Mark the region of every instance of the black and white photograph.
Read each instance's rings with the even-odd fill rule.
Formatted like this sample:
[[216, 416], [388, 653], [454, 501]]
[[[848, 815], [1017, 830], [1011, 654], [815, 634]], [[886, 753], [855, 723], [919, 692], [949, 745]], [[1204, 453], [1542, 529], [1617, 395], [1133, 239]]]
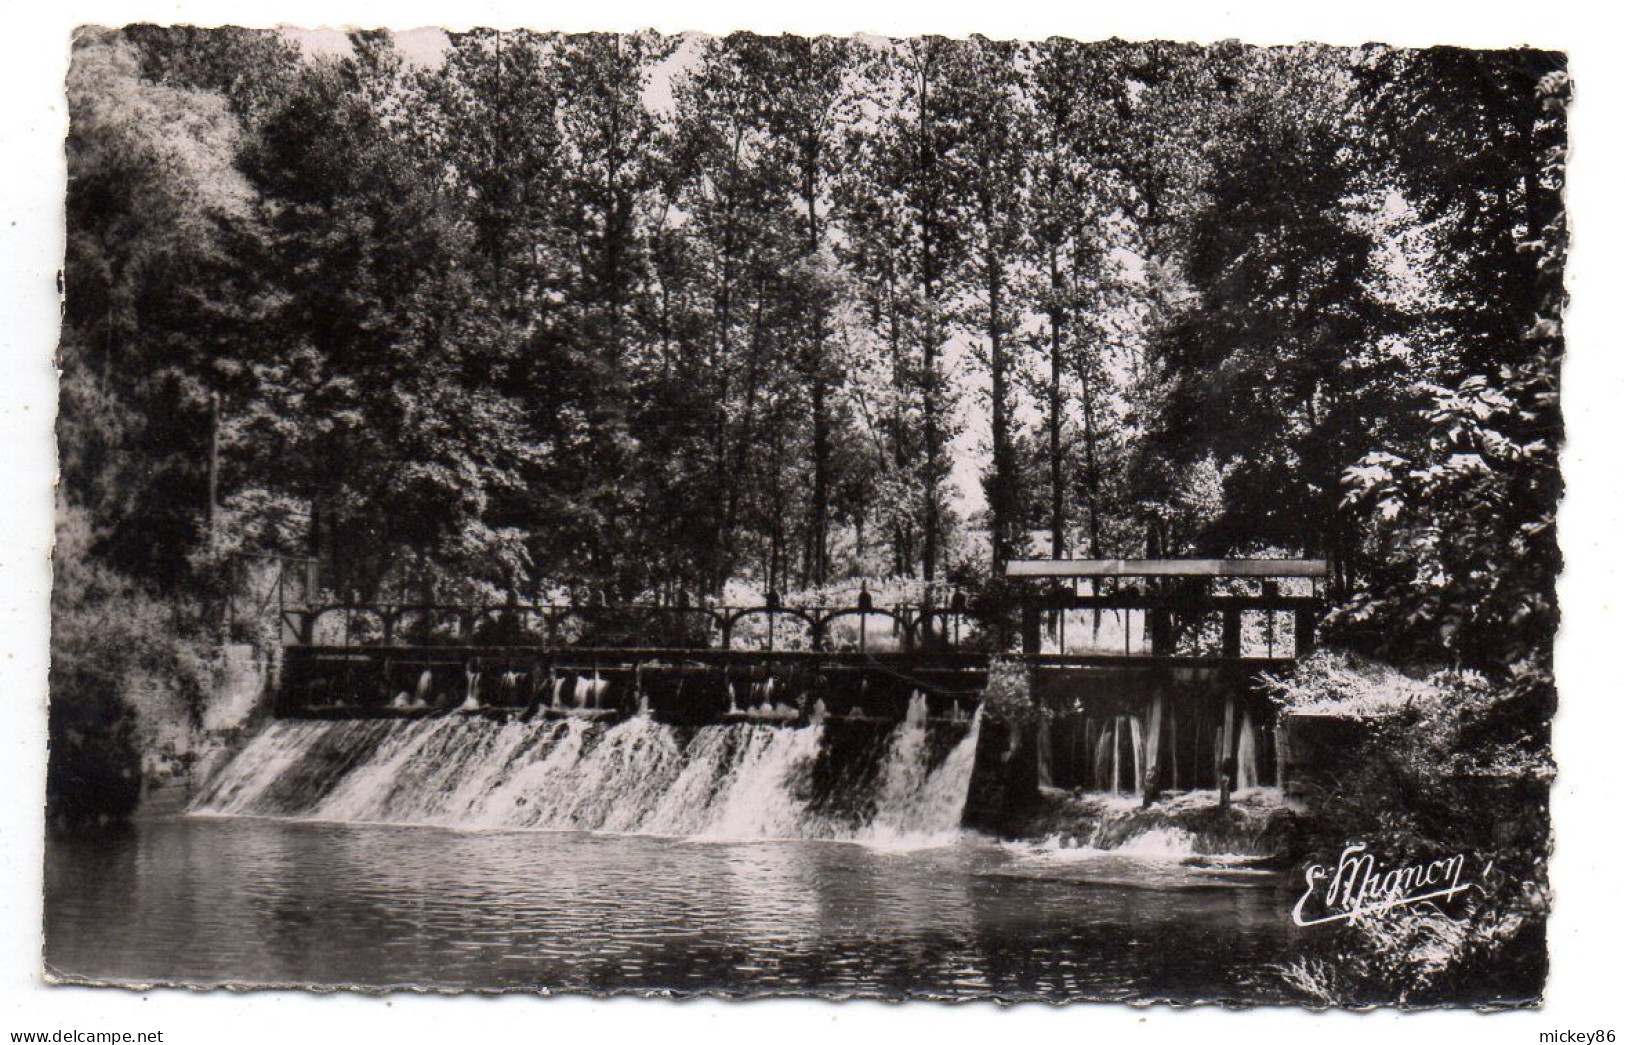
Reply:
[[1571, 81], [1566, 53], [1550, 49], [924, 34], [274, 28], [81, 24], [68, 46], [49, 677], [40, 973], [49, 989], [182, 987], [542, 995], [852, 999], [1368, 1009], [1539, 1007], [1548, 992], [1556, 676]]

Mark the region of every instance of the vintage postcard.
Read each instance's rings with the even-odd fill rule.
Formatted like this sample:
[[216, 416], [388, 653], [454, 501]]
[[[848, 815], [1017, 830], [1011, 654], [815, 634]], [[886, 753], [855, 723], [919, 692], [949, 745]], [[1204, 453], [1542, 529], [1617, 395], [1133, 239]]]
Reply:
[[1507, 1008], [1539, 1004], [1546, 988], [1556, 604], [1568, 61], [1555, 51], [922, 37], [218, 29], [133, 25], [78, 29], [70, 63], [44, 918], [44, 975], [55, 983], [497, 992]]

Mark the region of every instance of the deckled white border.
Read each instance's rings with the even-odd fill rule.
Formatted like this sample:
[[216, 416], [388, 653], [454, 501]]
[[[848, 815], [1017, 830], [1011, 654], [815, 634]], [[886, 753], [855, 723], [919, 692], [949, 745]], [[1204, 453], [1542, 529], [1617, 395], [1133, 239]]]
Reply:
[[[164, 1029], [166, 1042], [529, 1041], [623, 1040], [656, 1043], [772, 1038], [777, 1045], [852, 1036], [867, 1040], [977, 1041], [1027, 1034], [1056, 1042], [1163, 1040], [1368, 1042], [1473, 1034], [1487, 1041], [1536, 1043], [1542, 1030], [1625, 1030], [1615, 956], [1622, 941], [1618, 871], [1624, 693], [1616, 692], [1625, 626], [1621, 569], [1625, 354], [1616, 305], [1625, 298], [1621, 197], [1625, 190], [1625, 62], [1621, 35], [1601, 3], [1537, 2], [1430, 5], [1414, 0], [1269, 3], [1202, 2], [916, 3], [835, 0], [792, 6], [730, 0], [613, 0], [567, 5], [471, 0], [169, 0], [68, 0], [64, 5], [11, 5], [0, 41], [0, 75], [4, 76], [0, 162], [0, 337], [6, 369], [0, 391], [0, 745], [0, 1043], [17, 1029]], [[1559, 852], [1552, 869], [1559, 903], [1551, 927], [1553, 970], [1545, 1010], [1484, 1016], [1463, 1012], [1353, 1014], [1084, 1006], [1067, 1007], [860, 1003], [506, 999], [109, 991], [42, 986], [39, 961], [44, 717], [54, 384], [50, 361], [58, 317], [54, 278], [61, 254], [63, 79], [69, 30], [76, 23], [120, 24], [135, 20], [221, 24], [532, 26], [551, 28], [913, 33], [1244, 40], [1502, 46], [1524, 43], [1569, 50], [1577, 83], [1569, 202], [1574, 225], [1564, 395], [1570, 443], [1563, 460], [1570, 491], [1559, 520], [1568, 567], [1560, 589], [1565, 619], [1559, 650], [1563, 708], [1557, 726], [1561, 775], [1553, 798]]]

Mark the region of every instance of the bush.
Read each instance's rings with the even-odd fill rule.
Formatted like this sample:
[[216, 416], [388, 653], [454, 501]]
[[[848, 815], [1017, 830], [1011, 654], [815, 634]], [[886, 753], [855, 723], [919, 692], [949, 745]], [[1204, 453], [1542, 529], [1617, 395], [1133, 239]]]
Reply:
[[1452, 901], [1448, 911], [1423, 904], [1359, 916], [1345, 926], [1309, 930], [1309, 951], [1277, 971], [1287, 984], [1313, 1001], [1340, 1004], [1510, 1003], [1533, 1000], [1541, 994], [1546, 964], [1544, 929], [1549, 902], [1546, 873], [1550, 842], [1547, 800], [1553, 769], [1548, 738], [1550, 681], [1517, 672], [1496, 680], [1474, 672], [1436, 671], [1420, 677], [1344, 654], [1324, 650], [1305, 660], [1295, 673], [1267, 681], [1282, 710], [1341, 715], [1363, 721], [1363, 740], [1313, 788], [1305, 835], [1309, 862], [1335, 863], [1344, 845], [1361, 840], [1389, 866], [1463, 853], [1478, 869], [1472, 891]]
[[190, 764], [203, 704], [215, 671], [211, 647], [195, 613], [156, 600], [95, 561], [91, 554], [92, 532], [82, 512], [66, 507], [59, 512], [53, 586], [47, 817], [55, 824], [128, 816], [138, 803], [143, 780], [158, 780], [184, 771]]

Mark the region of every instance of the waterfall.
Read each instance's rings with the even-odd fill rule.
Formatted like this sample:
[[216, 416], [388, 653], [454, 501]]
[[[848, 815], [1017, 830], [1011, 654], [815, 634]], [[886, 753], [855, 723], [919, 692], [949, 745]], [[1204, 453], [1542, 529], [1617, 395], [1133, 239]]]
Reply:
[[481, 673], [471, 670], [466, 673], [466, 694], [465, 699], [459, 709], [463, 711], [477, 711], [481, 706], [479, 695], [479, 691], [481, 679]]
[[1127, 716], [1130, 726], [1133, 775], [1130, 790], [1136, 794], [1142, 793], [1145, 779], [1144, 766], [1145, 743], [1140, 719], [1136, 716]]
[[1259, 778], [1257, 752], [1257, 732], [1251, 719], [1250, 713], [1244, 710], [1241, 717], [1238, 737], [1236, 758], [1237, 764], [1235, 788], [1239, 791], [1255, 788], [1259, 785]]
[[1121, 763], [1122, 725], [1122, 716], [1113, 718], [1112, 731], [1112, 758], [1111, 791], [1115, 794], [1122, 791], [1120, 767]]
[[974, 716], [972, 728], [937, 769], [928, 768], [928, 713], [925, 695], [916, 691], [911, 697], [905, 722], [891, 732], [873, 819], [860, 836], [863, 840], [885, 846], [906, 845], [955, 832], [963, 807], [979, 731], [980, 707]]
[[[1144, 726], [1137, 715], [1119, 714], [1103, 720], [1092, 752], [1093, 782], [1096, 789], [1116, 794], [1127, 793], [1140, 794], [1143, 790], [1148, 754]], [[1123, 749], [1126, 742], [1128, 754], [1125, 759]]]
[[[845, 759], [869, 759], [864, 765], [825, 766], [837, 757], [823, 720], [802, 727], [752, 721], [683, 729], [640, 714], [612, 724], [576, 717], [497, 720], [478, 715], [334, 721], [286, 720], [272, 722], [213, 778], [191, 806], [194, 813], [333, 821], [426, 824], [465, 829], [581, 830], [719, 839], [822, 838], [894, 846], [938, 844], [956, 836], [967, 795], [980, 726], [979, 707], [967, 724], [929, 718], [925, 695], [916, 693], [905, 721], [880, 733], [868, 724], [841, 728], [871, 731], [876, 741], [842, 747]], [[579, 701], [595, 699], [607, 680], [575, 678]], [[855, 801], [836, 801], [832, 790], [869, 789]]]

